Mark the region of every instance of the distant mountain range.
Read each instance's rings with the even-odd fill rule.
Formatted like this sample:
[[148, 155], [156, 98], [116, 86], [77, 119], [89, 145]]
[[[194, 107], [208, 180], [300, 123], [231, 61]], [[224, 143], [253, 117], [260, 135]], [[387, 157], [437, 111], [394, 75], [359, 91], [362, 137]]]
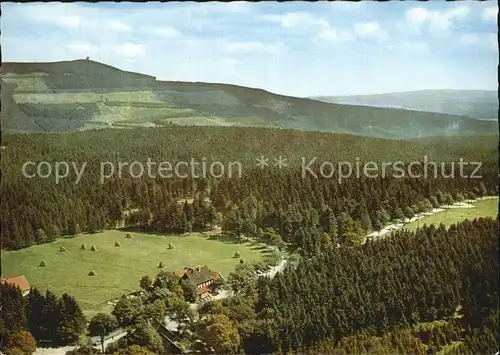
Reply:
[[472, 117], [472, 118], [498, 120], [498, 114], [499, 104], [497, 91], [471, 90], [425, 90], [417, 91], [371, 95], [347, 96], [322, 96], [313, 98], [324, 102], [353, 105], [360, 105], [374, 107], [396, 108], [448, 114]]
[[[1, 72], [2, 98], [2, 128], [7, 131], [36, 132], [58, 132], [102, 128], [128, 128], [141, 126], [196, 125], [255, 126], [344, 133], [385, 138], [399, 139], [478, 134], [498, 134], [498, 122], [480, 120], [455, 113], [425, 112], [419, 107], [412, 110], [398, 108], [376, 107], [328, 102], [331, 98], [312, 99], [292, 97], [274, 94], [263, 90], [225, 84], [159, 81], [153, 76], [119, 70], [111, 66], [88, 60], [77, 60], [51, 63], [2, 63]], [[399, 95], [411, 101], [412, 93], [389, 94], [385, 101], [380, 100], [371, 104], [408, 106], [391, 100]], [[473, 101], [479, 96], [468, 97], [460, 91], [458, 102]], [[482, 118], [495, 111], [484, 103]], [[412, 102], [422, 102], [424, 95], [415, 92], [416, 97]]]

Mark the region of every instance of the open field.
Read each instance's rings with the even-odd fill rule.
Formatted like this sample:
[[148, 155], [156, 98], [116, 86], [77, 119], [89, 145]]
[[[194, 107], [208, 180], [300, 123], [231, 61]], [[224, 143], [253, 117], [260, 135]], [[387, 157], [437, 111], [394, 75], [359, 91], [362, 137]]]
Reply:
[[[236, 251], [240, 252], [242, 258], [247, 262], [263, 260], [269, 251], [264, 245], [245, 243], [231, 243], [203, 238], [199, 234], [158, 236], [132, 232], [132, 239], [125, 238], [127, 232], [111, 230], [101, 233], [78, 236], [74, 238], [61, 238], [50, 244], [37, 245], [16, 251], [2, 251], [2, 270], [5, 277], [20, 275], [25, 275], [31, 285], [43, 290], [48, 288], [57, 294], [67, 292], [75, 297], [84, 309], [92, 308], [108, 300], [115, 299], [126, 293], [137, 291], [140, 278], [145, 275], [153, 277], [159, 272], [158, 264], [161, 260], [166, 267], [162, 270], [173, 271], [184, 266], [206, 265], [227, 277], [240, 260], [233, 257]], [[46, 267], [39, 266], [41, 260], [48, 262]], [[87, 276], [90, 270], [95, 271], [96, 276]], [[168, 250], [168, 243], [173, 243], [174, 249]], [[90, 251], [91, 245], [96, 245], [97, 251]], [[121, 244], [118, 248], [114, 245], [116, 240]], [[66, 248], [66, 252], [60, 252], [60, 247]], [[86, 250], [81, 249], [82, 244], [86, 244]]]
[[467, 219], [471, 220], [482, 217], [489, 217], [496, 218], [498, 214], [498, 198], [493, 199], [488, 199], [471, 203], [475, 207], [454, 208], [446, 209], [443, 211], [432, 214], [421, 219], [407, 224], [403, 227], [404, 229], [413, 230], [423, 226], [424, 224], [428, 225], [435, 224], [436, 226], [442, 223], [447, 226]]
[[21, 75], [23, 76], [15, 75], [11, 75], [3, 76], [2, 80], [8, 83], [12, 83], [17, 85], [16, 92], [30, 91], [31, 92], [35, 91], [36, 92], [49, 92], [50, 88], [48, 87], [43, 79], [43, 76], [49, 75], [44, 73], [39, 73], [39, 75]]
[[150, 91], [126, 91], [122, 92], [108, 92], [104, 93], [92, 92], [60, 92], [38, 93], [18, 93], [14, 94], [14, 98], [17, 103], [29, 103], [52, 104], [83, 103], [93, 103], [102, 102], [106, 99], [111, 102], [129, 102], [152, 103], [163, 104], [163, 101], [156, 100], [154, 94]]

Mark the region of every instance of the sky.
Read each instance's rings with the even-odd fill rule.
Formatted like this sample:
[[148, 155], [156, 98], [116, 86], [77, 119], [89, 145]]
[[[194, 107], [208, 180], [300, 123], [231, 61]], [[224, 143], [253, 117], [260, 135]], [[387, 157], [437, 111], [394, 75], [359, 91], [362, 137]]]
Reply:
[[497, 90], [498, 47], [497, 42], [497, 19], [498, 7], [496, 1], [471, 1], [449, 2], [437, 0], [428, 2], [405, 1], [375, 2], [267, 2], [197, 3], [193, 2], [145, 3], [2, 3], [1, 31], [2, 61], [54, 61], [90, 58], [122, 69], [153, 75], [162, 80], [216, 82], [260, 88], [276, 93], [293, 96], [342, 95], [371, 94], [430, 89]]

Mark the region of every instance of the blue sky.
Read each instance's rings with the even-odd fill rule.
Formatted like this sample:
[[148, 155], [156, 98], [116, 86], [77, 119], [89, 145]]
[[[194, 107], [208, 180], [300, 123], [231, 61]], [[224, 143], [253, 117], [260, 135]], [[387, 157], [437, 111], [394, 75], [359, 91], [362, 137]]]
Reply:
[[261, 88], [277, 93], [296, 96], [365, 94], [430, 89], [496, 89], [498, 57], [497, 36], [497, 1], [428, 2], [392, 1], [383, 3], [371, 2], [320, 2], [312, 3], [300, 2], [166, 3], [2, 3], [1, 31], [3, 61], [52, 61], [91, 58], [120, 68], [154, 75], [163, 80], [221, 82]]

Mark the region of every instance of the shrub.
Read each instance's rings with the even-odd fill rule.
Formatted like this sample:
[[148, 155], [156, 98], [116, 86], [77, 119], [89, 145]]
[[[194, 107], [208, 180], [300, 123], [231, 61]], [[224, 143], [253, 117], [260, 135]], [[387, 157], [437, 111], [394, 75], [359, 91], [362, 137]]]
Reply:
[[125, 238], [129, 239], [133, 238], [132, 237], [130, 233], [127, 233]]
[[13, 333], [9, 342], [9, 348], [6, 353], [14, 355], [15, 354], [33, 354], [36, 350], [36, 341], [30, 332], [22, 330]]
[[281, 260], [281, 256], [277, 253], [275, 252], [269, 253], [266, 259], [267, 263], [272, 266], [277, 266]]
[[172, 243], [169, 243], [168, 245], [168, 249], [171, 249], [169, 250], [174, 249], [174, 247]]
[[91, 247], [91, 251], [97, 251], [97, 249], [95, 245], [92, 245]]
[[46, 267], [47, 264], [45, 260], [42, 260], [39, 265], [41, 267]]
[[91, 276], [95, 276], [96, 275], [95, 271], [91, 270], [92, 271], [89, 271], [88, 275]]
[[159, 262], [158, 268], [164, 268], [164, 263], [163, 262]]
[[86, 245], [84, 244], [82, 244], [81, 247], [82, 250], [85, 250], [86, 249]]
[[116, 246], [114, 247], [119, 247], [120, 245], [120, 244], [117, 240], [114, 245]]
[[234, 255], [234, 258], [240, 258], [240, 256], [241, 256], [239, 251], [236, 251]]
[[257, 271], [262, 270], [266, 268], [266, 264], [262, 261], [257, 261], [252, 264], [255, 270]]
[[463, 195], [460, 193], [456, 193], [455, 197], [455, 201], [459, 202], [463, 202], [464, 198], [465, 199]]
[[244, 259], [240, 259], [240, 264], [243, 264], [244, 263]]
[[66, 250], [66, 248], [62, 246], [59, 248], [60, 253], [61, 252], [65, 252]]

